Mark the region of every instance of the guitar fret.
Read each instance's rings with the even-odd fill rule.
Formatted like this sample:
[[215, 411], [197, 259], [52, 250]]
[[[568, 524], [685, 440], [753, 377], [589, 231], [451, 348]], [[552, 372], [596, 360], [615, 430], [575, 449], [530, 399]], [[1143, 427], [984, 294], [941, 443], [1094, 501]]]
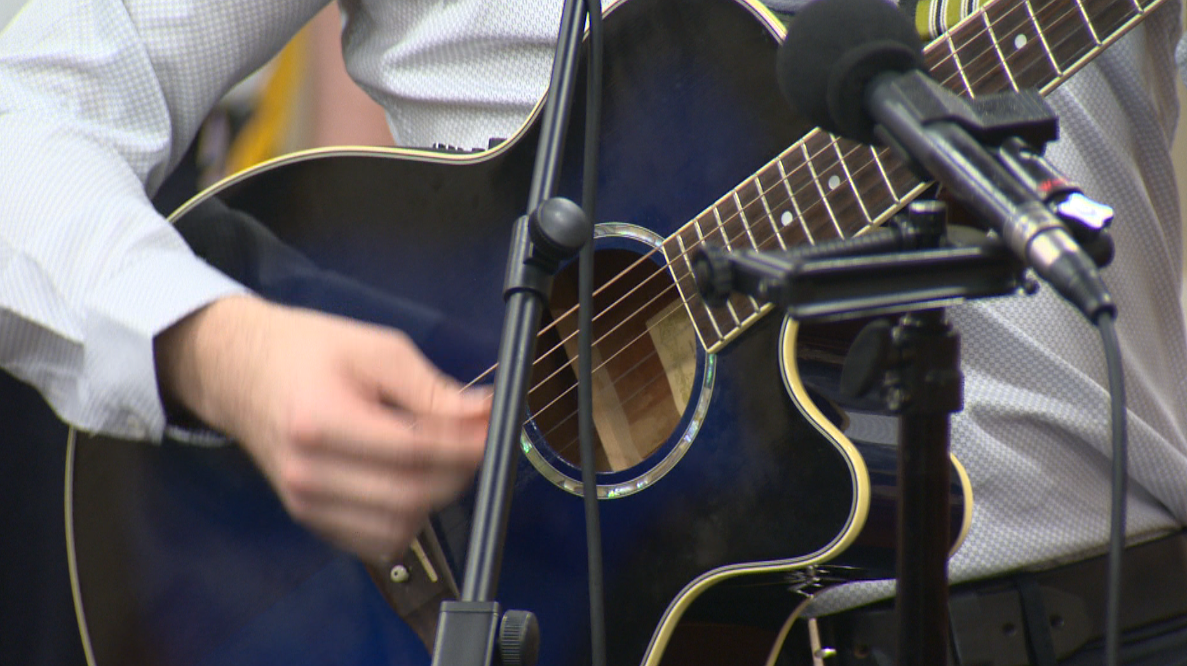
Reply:
[[671, 237], [669, 241], [674, 242], [677, 247], [671, 248], [666, 241], [663, 247], [668, 266], [678, 287], [679, 287], [685, 302], [689, 302], [698, 292], [695, 283], [695, 279], [691, 263], [691, 256], [683, 235], [688, 233], [687, 225], [684, 230]]
[[945, 52], [937, 42], [934, 47], [925, 52], [925, 65], [930, 76], [944, 87], [958, 94], [962, 94], [966, 91], [960, 88], [961, 74], [956, 62], [950, 51]]
[[754, 249], [767, 249], [771, 247], [772, 241], [776, 237], [774, 231], [769, 222], [771, 214], [757, 176], [755, 176], [744, 183], [738, 190], [737, 199], [751, 201], [742, 208], [742, 214], [747, 226], [747, 232]]
[[[729, 227], [728, 235], [731, 250], [739, 249], [738, 245], [745, 245], [737, 241], [748, 241], [751, 245], [744, 249], [754, 249], [753, 241], [749, 233], [749, 224], [745, 218], [741, 203], [735, 191], [731, 196], [731, 201], [736, 207], [736, 213], [732, 215], [728, 222], [722, 222], [722, 227]], [[735, 322], [739, 324], [755, 313], [761, 307], [752, 297], [736, 292], [728, 298], [728, 305]], [[720, 221], [720, 207], [714, 211]]]
[[[822, 181], [822, 173], [817, 171], [814, 161], [814, 153], [819, 155], [819, 151], [810, 151], [808, 146], [809, 142], [815, 139], [814, 143], [819, 144], [819, 139], [828, 140], [827, 135], [823, 132], [810, 135], [801, 142], [801, 151], [804, 155], [806, 164], [810, 172], [812, 184], [819, 195], [819, 200], [822, 206], [823, 211], [827, 217], [826, 227], [831, 226], [839, 235], [840, 231], [836, 216], [832, 208]], [[819, 236], [821, 229], [817, 227], [815, 235]]]
[[[863, 193], [862, 200], [865, 216], [864, 220], [859, 221], [862, 227], [871, 226], [889, 211], [895, 209], [900, 201], [893, 191], [891, 183], [874, 149], [868, 146], [855, 144], [855, 149], [847, 154], [847, 160], [861, 159], [865, 161], [865, 165], [853, 171], [855, 190]], [[847, 235], [851, 236], [862, 230], [855, 227], [847, 229]]]
[[759, 246], [755, 241], [751, 230], [752, 224], [746, 210], [746, 206], [739, 195], [739, 191], [744, 188], [738, 188], [732, 194], [733, 202], [738, 210], [738, 218], [741, 222], [742, 232], [749, 245], [748, 249], [755, 249]]
[[951, 34], [946, 34], [942, 39], [942, 43], [947, 46], [949, 55], [947, 60], [956, 74], [950, 78], [946, 79], [942, 82], [955, 92], [967, 96], [973, 96], [974, 92], [973, 88], [969, 82], [964, 69], [961, 64], [956, 48], [951, 39]]
[[755, 240], [756, 246], [761, 249], [772, 248], [772, 241], [782, 249], [787, 249], [783, 244], [783, 240], [779, 235], [779, 228], [776, 221], [781, 210], [770, 203], [768, 195], [775, 195], [782, 191], [779, 185], [770, 188], [762, 183], [763, 176], [770, 170], [770, 166], [754, 175], [754, 187], [758, 192], [758, 202], [762, 203], [762, 223], [755, 226], [756, 235]]
[[[779, 171], [780, 166], [777, 162], [763, 169], [755, 178], [761, 191], [765, 193], [762, 197], [767, 213], [767, 220], [773, 237], [782, 250], [787, 248], [780, 233], [783, 219], [785, 216], [789, 222], [794, 219], [791, 202], [787, 197], [787, 191], [781, 174], [769, 174], [773, 170]], [[768, 179], [774, 182], [774, 186], [769, 187], [763, 183]]]
[[[720, 201], [712, 210], [716, 223], [715, 230], [721, 237], [727, 250], [751, 249], [747, 224], [743, 216], [740, 202], [735, 191]], [[744, 320], [760, 307], [750, 297], [734, 291], [727, 299], [726, 308], [735, 325]], [[729, 331], [722, 330], [728, 337]]]
[[[732, 193], [721, 200], [710, 209], [711, 219], [707, 216], [698, 217], [698, 223], [704, 222], [708, 224], [708, 228], [701, 227], [705, 239], [711, 243], [716, 241], [723, 247], [731, 251], [737, 249], [738, 241], [745, 237], [745, 231]], [[742, 243], [743, 248], [746, 243]]]
[[729, 197], [718, 203], [694, 220], [699, 239], [706, 245], [714, 245], [727, 249], [732, 249], [730, 241], [722, 227], [721, 221], [720, 208], [729, 205]]
[[[715, 322], [718, 322], [718, 329], [724, 339], [729, 337], [731, 333], [739, 328], [742, 320], [737, 313], [734, 305], [745, 298], [736, 292], [732, 291], [726, 298], [723, 306], [710, 307], [710, 312], [713, 314]], [[725, 320], [724, 325], [718, 318], [722, 318]]]
[[[722, 316], [722, 307], [710, 305], [703, 300], [700, 300], [704, 307], [705, 314], [709, 322], [712, 331], [719, 341], [725, 340], [725, 330], [719, 320]], [[705, 245], [705, 241], [704, 237], [700, 232], [699, 216], [696, 221], [693, 221], [692, 228], [697, 233], [696, 242], [696, 246], [701, 246]], [[690, 268], [692, 268], [692, 262], [691, 253], [693, 249], [692, 243], [688, 243], [684, 249], [685, 255], [685, 260]], [[700, 293], [697, 289], [696, 278], [693, 277], [692, 292]]]
[[1075, 67], [1082, 59], [1093, 51], [1096, 41], [1079, 11], [1060, 11], [1066, 9], [1067, 0], [1051, 0], [1044, 2], [1039, 6], [1038, 0], [1032, 0], [1036, 25], [1049, 49], [1052, 60], [1056, 62], [1061, 75]]
[[876, 172], [885, 188], [886, 196], [896, 204], [901, 201], [901, 197], [897, 192], [886, 167], [880, 155], [880, 149], [870, 146], [864, 148], [869, 152], [870, 158]]
[[[1078, 1], [1074, 3], [1080, 15], [1084, 21], [1084, 25], [1091, 36], [1094, 45], [1098, 46], [1102, 43], [1098, 34], [1092, 24], [1092, 20], [1087, 13], [1082, 2]], [[1110, 4], [1117, 6], [1122, 6], [1121, 3], [1113, 2]]]
[[[1140, 9], [1134, 2], [1125, 2], [1114, 0], [1084, 0], [1081, 8], [1087, 21], [1097, 36], [1099, 44], [1116, 33], [1130, 21], [1140, 15]], [[1090, 6], [1093, 11], [1087, 11]]]
[[[795, 211], [794, 220], [799, 224], [795, 227], [788, 225], [783, 226], [783, 233], [792, 233], [797, 228], [802, 232], [804, 241], [815, 244], [815, 238], [807, 218], [808, 209], [800, 205], [796, 193], [797, 185], [803, 184], [805, 188], [809, 186], [810, 174], [805, 174], [807, 169], [795, 168], [788, 170], [780, 159], [779, 165], [782, 176], [782, 181]], [[791, 245], [796, 245], [795, 239], [787, 238]], [[789, 153], [786, 157], [790, 158], [793, 154]], [[805, 191], [801, 188], [801, 192]]]
[[1007, 77], [1003, 74], [1004, 62], [999, 59], [995, 61], [996, 46], [980, 21], [965, 21], [948, 34], [948, 42], [966, 85], [973, 96], [1002, 91], [1010, 87]]
[[985, 26], [985, 30], [992, 44], [993, 51], [997, 56], [999, 62], [1003, 73], [1008, 82], [1008, 86], [1011, 90], [1016, 91], [1020, 90], [1014, 75], [1007, 59], [1001, 48], [1001, 44], [994, 30], [994, 26], [989, 20], [987, 12], [982, 12], [980, 15]]
[[823, 191], [832, 222], [839, 238], [846, 236], [841, 222], [851, 219], [862, 221], [868, 219], [864, 211], [864, 204], [854, 188], [852, 180], [848, 176], [838, 145], [838, 138], [821, 132], [817, 137], [811, 137], [805, 141], [805, 146], [812, 154], [813, 165], [817, 172], [817, 184]]
[[1029, 14], [1031, 23], [1034, 27], [1037, 35], [1045, 53], [1050, 61], [1056, 73], [1056, 77], [1063, 77], [1065, 70], [1056, 59], [1040, 23], [1038, 16], [1030, 2], [1025, 3]]
[[1057, 67], [1050, 57], [1027, 5], [1023, 3], [1012, 5], [1008, 3], [992, 3], [985, 8], [985, 14], [993, 30], [997, 44], [1012, 72], [1012, 77], [1020, 89], [1033, 88], [1038, 89], [1058, 77]]
[[843, 164], [855, 191], [861, 193], [860, 200], [867, 219], [873, 219], [876, 211], [896, 203], [896, 199], [880, 163], [876, 160], [876, 152], [872, 147], [851, 141], [846, 140], [838, 142]]
[[682, 235], [687, 230], [687, 226], [662, 242], [661, 249], [665, 258], [665, 262], [696, 331], [703, 344], [707, 346], [715, 340], [706, 335], [706, 316], [696, 286], [689, 259], [685, 251]]
[[765, 194], [756, 176], [752, 177], [739, 192], [748, 201], [742, 212], [747, 224], [751, 239], [756, 249], [772, 249], [777, 242], [770, 221], [770, 213]]
[[[839, 139], [832, 142], [832, 147], [837, 157], [838, 164], [844, 174], [844, 180], [846, 184], [846, 190], [849, 194], [856, 202], [861, 211], [861, 216], [868, 222], [871, 218], [865, 202], [861, 197], [857, 195], [858, 191], [866, 191], [865, 189], [856, 187], [854, 175], [850, 170], [848, 165], [845, 160], [845, 152]], [[856, 146], [849, 145], [845, 147], [852, 147], [855, 152]], [[843, 231], [840, 235], [844, 236]]]
[[[710, 241], [714, 235], [721, 241], [718, 245], [728, 250], [732, 249], [731, 245], [722, 228], [720, 213], [720, 208], [729, 206], [731, 202], [728, 196], [708, 211], [709, 215], [704, 214], [696, 218], [694, 226], [702, 243], [706, 245], [711, 245]], [[745, 298], [735, 292], [727, 297], [724, 306], [709, 306], [708, 308], [716, 329], [723, 338], [728, 336], [737, 326], [739, 319], [734, 308], [735, 303]], [[714, 221], [708, 220], [711, 215]], [[708, 228], [706, 234], [705, 224]]]
[[897, 192], [881, 157], [878, 150], [868, 145], [865, 149], [869, 151], [872, 162], [875, 166], [876, 170], [885, 186], [888, 195], [893, 201], [893, 205], [896, 205], [902, 201], [902, 197]]
[[782, 225], [780, 232], [781, 238], [788, 244], [794, 246], [804, 242], [811, 243], [815, 242], [807, 225], [803, 209], [794, 195], [791, 183], [791, 174], [785, 168], [780, 160], [778, 164], [782, 176], [781, 181], [794, 209], [795, 213], [788, 222]]
[[[724, 339], [711, 308], [700, 296], [692, 269], [691, 260], [692, 247], [699, 244], [699, 230], [695, 242], [691, 244], [681, 233], [675, 236], [679, 244], [680, 265], [685, 269], [680, 276], [673, 272], [680, 290], [684, 296], [684, 301], [693, 321], [698, 334], [706, 348], [710, 348], [719, 343]], [[696, 230], [696, 224], [688, 224], [682, 231], [685, 235], [690, 230]], [[670, 266], [676, 265], [669, 261]]]

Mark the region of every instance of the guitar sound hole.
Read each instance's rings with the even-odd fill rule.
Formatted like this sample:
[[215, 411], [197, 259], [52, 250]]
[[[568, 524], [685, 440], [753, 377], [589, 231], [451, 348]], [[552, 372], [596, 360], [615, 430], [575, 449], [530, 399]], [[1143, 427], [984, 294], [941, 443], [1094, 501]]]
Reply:
[[[599, 472], [616, 472], [638, 466], [665, 444], [679, 425], [691, 397], [697, 373], [697, 340], [670, 274], [654, 262], [630, 250], [608, 249], [596, 253], [593, 335], [593, 393], [596, 464]], [[532, 420], [548, 447], [566, 462], [579, 467], [581, 462], [578, 439], [577, 350], [578, 269], [575, 263], [557, 275], [549, 310], [545, 313], [528, 402]]]

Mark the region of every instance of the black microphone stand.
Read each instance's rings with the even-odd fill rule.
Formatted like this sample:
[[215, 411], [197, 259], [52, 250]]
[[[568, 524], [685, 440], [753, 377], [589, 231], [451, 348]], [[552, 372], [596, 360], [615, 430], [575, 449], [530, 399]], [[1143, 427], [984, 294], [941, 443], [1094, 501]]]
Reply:
[[[948, 582], [950, 457], [949, 453], [950, 415], [962, 409], [963, 397], [959, 358], [959, 336], [946, 319], [944, 305], [974, 298], [1000, 296], [1034, 288], [1024, 277], [1024, 268], [999, 242], [965, 247], [940, 247], [946, 220], [945, 205], [933, 200], [913, 203], [897, 227], [854, 239], [784, 252], [725, 252], [708, 247], [693, 261], [701, 291], [711, 303], [737, 291], [781, 307], [796, 320], [902, 313], [892, 330], [868, 327], [856, 340], [843, 369], [842, 390], [862, 394], [878, 389], [887, 409], [899, 414], [897, 543], [896, 548], [898, 665], [931, 666], [948, 663]], [[853, 367], [855, 357], [867, 362], [868, 367]]]
[[539, 636], [534, 617], [527, 611], [502, 612], [495, 597], [517, 460], [517, 445], [526, 415], [526, 398], [541, 314], [550, 297], [552, 279], [560, 263], [578, 253], [591, 235], [590, 222], [577, 205], [563, 198], [553, 198], [562, 158], [586, 13], [584, 0], [565, 0], [550, 86], [541, 122], [541, 133], [526, 214], [516, 220], [505, 278], [504, 296], [506, 305], [495, 379], [491, 420], [486, 443], [486, 453], [479, 476], [472, 528], [460, 599], [442, 603], [432, 662], [436, 666], [486, 666], [493, 663], [528, 664], [534, 662]]

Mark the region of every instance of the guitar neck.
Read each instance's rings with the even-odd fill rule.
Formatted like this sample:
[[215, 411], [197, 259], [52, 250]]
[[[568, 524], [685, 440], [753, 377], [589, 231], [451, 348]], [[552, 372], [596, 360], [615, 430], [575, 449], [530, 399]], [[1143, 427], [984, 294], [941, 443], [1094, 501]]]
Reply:
[[[847, 238], [885, 221], [917, 196], [924, 186], [889, 149], [866, 146], [814, 129], [667, 239], [662, 249], [701, 341], [708, 351], [716, 352], [760, 318], [771, 306], [741, 295], [733, 295], [724, 306], [710, 306], [701, 299], [692, 272], [691, 259], [702, 242], [732, 250], [755, 249], [776, 250], [819, 241]], [[931, 76], [954, 93], [970, 96], [1035, 88], [1046, 95], [1137, 24], [1164, 0], [993, 0], [927, 46], [923, 54]]]

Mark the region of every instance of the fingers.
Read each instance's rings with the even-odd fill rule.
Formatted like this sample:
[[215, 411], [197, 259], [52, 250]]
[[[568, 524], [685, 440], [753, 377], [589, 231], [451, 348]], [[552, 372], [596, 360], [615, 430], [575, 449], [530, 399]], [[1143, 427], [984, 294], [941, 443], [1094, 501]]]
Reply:
[[234, 433], [258, 460], [292, 517], [333, 543], [375, 563], [402, 552], [432, 511], [447, 504], [470, 483], [481, 460], [489, 421], [490, 397], [486, 391], [463, 391], [458, 383], [437, 370], [405, 335], [390, 330], [315, 313], [284, 310], [287, 321], [269, 355], [246, 355], [245, 363], [263, 364], [257, 375], [262, 378], [244, 401], [254, 407]]
[[490, 413], [490, 392], [485, 388], [466, 388], [437, 369], [405, 335], [398, 334], [393, 336], [364, 370], [373, 378], [375, 388], [384, 400], [405, 410], [418, 414], [464, 417]]
[[326, 444], [339, 448], [342, 453], [362, 458], [377, 456], [384, 462], [408, 465], [428, 465], [435, 464], [473, 466], [480, 462], [490, 415], [491, 395], [486, 388], [463, 390], [460, 384], [442, 373], [403, 334], [377, 329], [378, 335], [365, 354], [350, 356], [354, 361], [349, 370], [351, 382], [345, 385], [343, 393], [335, 395], [323, 386], [306, 410], [295, 414], [293, 438], [299, 443], [315, 447]]
[[273, 483], [291, 516], [335, 544], [372, 562], [380, 563], [402, 553], [431, 511], [444, 507], [471, 482], [481, 455], [486, 423], [485, 419], [470, 419], [468, 426], [437, 417], [427, 417], [414, 426], [405, 416], [381, 406], [349, 408], [350, 401], [326, 412], [334, 418], [320, 422], [323, 428], [293, 439], [274, 467]]
[[358, 507], [345, 504], [324, 503], [313, 506], [298, 519], [313, 531], [334, 545], [357, 555], [368, 563], [385, 566], [402, 556], [427, 522], [427, 515], [394, 514], [377, 511], [361, 511]]
[[312, 455], [327, 454], [366, 461], [372, 464], [418, 467], [438, 466], [472, 468], [481, 460], [488, 421], [486, 413], [461, 418], [432, 415], [416, 415], [393, 409], [381, 403], [358, 399], [335, 400], [327, 398], [304, 410], [293, 414], [286, 437], [299, 451]]
[[304, 507], [325, 503], [354, 505], [362, 509], [401, 514], [424, 514], [444, 506], [461, 492], [472, 480], [474, 473], [473, 467], [381, 465], [369, 460], [342, 457], [332, 454], [292, 457], [278, 469], [278, 482], [283, 488], [294, 511], [301, 511]]

